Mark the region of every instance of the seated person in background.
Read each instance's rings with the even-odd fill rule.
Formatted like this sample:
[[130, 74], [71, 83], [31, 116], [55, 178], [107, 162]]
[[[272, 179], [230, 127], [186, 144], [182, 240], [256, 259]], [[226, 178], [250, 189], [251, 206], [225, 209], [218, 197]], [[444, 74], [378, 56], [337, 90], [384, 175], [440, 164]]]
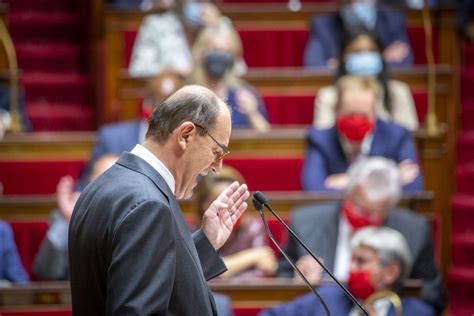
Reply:
[[[50, 226], [34, 260], [32, 269], [34, 274], [38, 280], [52, 281], [53, 280], [69, 280], [68, 237], [68, 228], [70, 219], [75, 205], [80, 193], [74, 191], [74, 180], [69, 176], [62, 177], [57, 186], [57, 201], [58, 209], [52, 212]], [[117, 161], [118, 156], [109, 154], [100, 157], [93, 165], [92, 171], [88, 182], [91, 182], [113, 165]]]
[[211, 26], [231, 27], [231, 21], [227, 18], [222, 16], [217, 7], [211, 2], [184, 1], [183, 5], [176, 0], [143, 0], [141, 7], [146, 10], [161, 10], [161, 13], [150, 14], [145, 17], [139, 29], [133, 48], [129, 69], [130, 75], [136, 77], [156, 76], [166, 69], [170, 69], [184, 76], [188, 76], [194, 67], [189, 44], [202, 27]]
[[[407, 84], [399, 81], [390, 79], [387, 67], [382, 57], [382, 52], [380, 44], [371, 32], [360, 29], [358, 30], [352, 30], [344, 33], [341, 48], [342, 53], [339, 62], [337, 77], [338, 79], [348, 74], [358, 76], [371, 77], [377, 80], [381, 88], [381, 90], [376, 102], [376, 109], [377, 117], [384, 120], [391, 120], [411, 131], [417, 130], [419, 126], [417, 115], [413, 98], [410, 89]], [[320, 89], [315, 100], [314, 117], [314, 121], [313, 125], [317, 128], [329, 128], [333, 126], [335, 121], [334, 110], [337, 100], [337, 92], [335, 86], [328, 86]]]
[[363, 27], [374, 32], [381, 41], [384, 60], [391, 66], [402, 66], [406, 67], [412, 65], [413, 58], [406, 30], [406, 18], [402, 12], [391, 10], [385, 10], [377, 7], [376, 0], [340, 0], [339, 3], [340, 8], [339, 12], [316, 17], [311, 21], [310, 37], [305, 49], [304, 62], [304, 67], [323, 67], [336, 68], [341, 51], [340, 50], [341, 35], [344, 29], [353, 29]]
[[193, 56], [195, 63], [195, 67], [190, 78], [190, 83], [204, 86], [210, 89], [229, 104], [233, 111], [232, 120], [232, 129], [247, 128], [251, 128], [258, 131], [265, 131], [269, 130], [270, 126], [267, 120], [267, 113], [262, 99], [254, 88], [245, 83], [238, 77], [238, 73], [236, 61], [242, 58], [242, 47], [239, 35], [233, 28], [225, 27], [209, 27], [202, 30], [198, 36], [192, 50]]
[[[236, 224], [230, 238], [219, 251], [219, 253], [229, 270], [220, 276], [222, 278], [234, 278], [245, 279], [258, 277], [273, 276], [278, 265], [272, 249], [267, 245], [267, 237], [262, 223], [258, 218], [244, 214]], [[224, 166], [218, 174], [210, 173], [200, 181], [196, 189], [196, 222], [199, 227], [201, 224], [202, 216], [209, 206], [225, 188], [234, 182], [245, 183], [241, 174], [236, 170], [228, 166]]]
[[113, 154], [119, 156], [122, 152], [132, 150], [135, 145], [143, 141], [148, 127], [148, 119], [155, 106], [160, 104], [167, 97], [180, 88], [183, 84], [182, 80], [176, 73], [165, 71], [162, 74], [148, 79], [146, 86], [144, 99], [141, 110], [141, 116], [138, 120], [108, 124], [104, 126], [98, 131], [97, 140], [90, 159], [82, 172], [76, 188], [80, 192], [88, 182], [92, 166], [98, 158], [106, 154]]
[[[367, 226], [388, 227], [399, 231], [409, 243], [410, 252], [414, 261], [410, 278], [423, 280], [421, 298], [435, 307], [438, 311], [442, 311], [446, 305], [442, 279], [434, 264], [433, 249], [430, 228], [425, 218], [411, 211], [395, 208], [401, 195], [400, 174], [396, 164], [388, 159], [380, 157], [371, 157], [359, 161], [350, 169], [349, 182], [343, 201], [317, 205], [312, 205], [299, 208], [292, 213], [291, 226], [300, 237], [317, 256], [321, 257], [325, 264], [335, 275], [341, 281], [347, 281], [349, 271], [351, 252], [349, 245], [353, 234], [360, 229]], [[289, 255], [310, 281], [316, 283], [320, 281], [322, 268], [313, 260], [295, 240], [290, 237], [286, 249]], [[278, 275], [284, 277], [293, 277], [293, 272], [291, 267], [286, 261], [280, 260], [279, 265]]]
[[[368, 227], [355, 233], [350, 244], [352, 255], [350, 263], [350, 268], [347, 286], [349, 290], [366, 308], [370, 316], [404, 315], [409, 316], [415, 315], [420, 316], [435, 316], [436, 312], [433, 307], [417, 298], [411, 297], [398, 297], [404, 283], [410, 273], [413, 262], [408, 245], [404, 237], [397, 231], [386, 227], [380, 228]], [[325, 302], [332, 316], [361, 315], [358, 308], [336, 284], [329, 284], [319, 287], [317, 291]], [[324, 315], [324, 309], [312, 293], [296, 299], [291, 303], [282, 305], [264, 312], [259, 316], [287, 316]]]
[[308, 137], [308, 147], [302, 171], [302, 186], [304, 191], [320, 191], [343, 190], [348, 183], [347, 170], [356, 160], [369, 156], [381, 156], [391, 159], [399, 164], [401, 179], [405, 191], [423, 191], [423, 182], [411, 133], [403, 127], [391, 122], [387, 122], [377, 118], [376, 113], [376, 102], [379, 91], [379, 87], [374, 79], [366, 77], [344, 76], [337, 83], [337, 93], [338, 99], [335, 109], [336, 122], [333, 127], [326, 129], [310, 129]]
[[3, 221], [0, 221], [0, 288], [4, 282], [21, 283], [25, 283], [29, 281], [29, 276], [25, 271], [20, 259], [15, 242], [13, 235], [12, 230], [8, 224]]
[[[8, 84], [0, 83], [0, 140], [4, 138], [5, 133], [12, 127], [12, 120], [11, 105], [12, 101], [10, 88]], [[19, 123], [22, 131], [27, 132], [31, 132], [32, 130], [31, 122], [29, 120], [25, 108], [25, 99], [23, 91], [20, 89], [17, 100], [18, 106]]]

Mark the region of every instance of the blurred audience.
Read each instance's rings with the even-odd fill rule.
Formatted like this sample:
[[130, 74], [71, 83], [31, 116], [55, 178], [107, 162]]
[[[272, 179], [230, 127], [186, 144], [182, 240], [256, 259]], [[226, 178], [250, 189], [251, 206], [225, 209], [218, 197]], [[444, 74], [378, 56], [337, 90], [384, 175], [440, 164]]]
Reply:
[[228, 103], [233, 110], [232, 121], [232, 126], [234, 129], [245, 128], [251, 128], [260, 131], [264, 131], [269, 130], [270, 126], [267, 120], [267, 113], [262, 99], [255, 89], [238, 77], [243, 73], [242, 44], [238, 34], [233, 28], [217, 26], [219, 27], [207, 27], [200, 32], [194, 44], [192, 52], [195, 63], [195, 67], [191, 76], [190, 82], [194, 84], [202, 85], [209, 88]]
[[[0, 140], [3, 138], [7, 131], [11, 129], [12, 122], [11, 107], [12, 100], [11, 95], [10, 86], [4, 83], [0, 83]], [[32, 132], [32, 127], [26, 112], [25, 105], [25, 98], [22, 89], [20, 89], [17, 101], [18, 102], [19, 118], [19, 123], [22, 131], [28, 132]]]
[[25, 283], [29, 281], [29, 276], [25, 271], [19, 256], [13, 235], [12, 230], [8, 224], [0, 220], [0, 287], [6, 285], [10, 283]]
[[[219, 251], [228, 269], [220, 278], [233, 278], [246, 279], [258, 277], [273, 276], [277, 267], [277, 262], [273, 252], [267, 243], [267, 239], [262, 222], [258, 218], [244, 214], [238, 222], [234, 225], [234, 229], [230, 238]], [[202, 217], [205, 211], [223, 190], [236, 180], [240, 183], [246, 182], [237, 170], [225, 165], [218, 174], [209, 174], [200, 181], [196, 189], [196, 215], [195, 217], [197, 225], [200, 226]]]
[[[74, 190], [74, 180], [69, 176], [62, 177], [57, 186], [57, 201], [58, 209], [54, 211], [51, 216], [50, 226], [34, 260], [32, 269], [35, 276], [40, 280], [50, 281], [55, 280], [69, 280], [68, 238], [68, 228], [70, 219], [75, 205], [80, 193]], [[88, 182], [92, 182], [116, 162], [119, 156], [109, 154], [102, 156], [94, 162], [92, 170]]]
[[[402, 315], [433, 316], [437, 314], [432, 306], [415, 297], [398, 297], [404, 283], [410, 273], [413, 263], [412, 255], [405, 239], [398, 231], [385, 227], [380, 228], [368, 227], [355, 232], [350, 243], [351, 255], [347, 287], [357, 299], [363, 302], [370, 316]], [[263, 312], [259, 316], [289, 316], [293, 315], [297, 316], [324, 315], [324, 308], [315, 298], [312, 292], [291, 302]], [[358, 308], [336, 284], [329, 284], [322, 286], [317, 290], [326, 304], [332, 316], [361, 315]]]
[[[391, 120], [411, 131], [415, 131], [419, 128], [419, 124], [414, 102], [410, 89], [407, 84], [390, 78], [386, 64], [383, 59], [381, 45], [374, 36], [372, 32], [361, 30], [351, 30], [343, 34], [341, 50], [342, 53], [338, 65], [337, 79], [349, 74], [357, 76], [372, 77], [377, 80], [381, 88], [376, 101], [376, 109], [377, 117], [386, 120]], [[334, 111], [337, 100], [337, 91], [335, 86], [328, 86], [320, 89], [315, 100], [314, 119], [314, 126], [317, 128], [328, 128], [333, 126], [335, 120]]]
[[140, 27], [133, 48], [129, 69], [130, 75], [134, 77], [144, 77], [158, 75], [165, 69], [170, 69], [186, 77], [191, 73], [193, 66], [193, 61], [190, 50], [190, 46], [201, 29], [207, 27], [220, 27], [225, 28], [232, 27], [231, 21], [220, 12], [216, 5], [209, 1], [149, 0], [143, 0], [140, 7], [145, 10], [151, 10], [155, 13], [146, 15]]
[[474, 23], [472, 20], [472, 15], [474, 11], [474, 0], [459, 0], [459, 6], [457, 10], [457, 14], [456, 27], [458, 32], [464, 40], [469, 41], [467, 42], [474, 43]]
[[[339, 280], [344, 281], [348, 279], [351, 253], [350, 242], [354, 233], [360, 229], [369, 226], [392, 228], [400, 232], [408, 241], [411, 254], [414, 259], [413, 269], [409, 277], [424, 280], [420, 297], [440, 311], [444, 309], [446, 302], [441, 276], [435, 267], [431, 231], [426, 219], [420, 215], [396, 207], [402, 192], [399, 168], [394, 162], [382, 157], [372, 157], [358, 161], [350, 170], [348, 186], [342, 203], [331, 203], [307, 206], [296, 209], [292, 214], [291, 225], [294, 230], [315, 254], [321, 257], [327, 267], [332, 271]], [[312, 282], [317, 283], [321, 277], [321, 267], [290, 237], [286, 249], [290, 257], [297, 261], [297, 265]], [[293, 277], [292, 267], [285, 261], [280, 260], [278, 276]]]
[[77, 185], [76, 190], [80, 191], [84, 188], [88, 181], [92, 166], [98, 158], [106, 154], [113, 154], [119, 156], [122, 152], [132, 150], [135, 145], [143, 141], [148, 127], [148, 120], [155, 106], [160, 104], [167, 97], [180, 88], [183, 84], [182, 79], [175, 72], [165, 71], [159, 75], [152, 77], [147, 81], [144, 99], [141, 110], [141, 117], [136, 120], [125, 122], [114, 123], [103, 126], [98, 132], [97, 140], [90, 159], [83, 171]]
[[372, 78], [366, 77], [346, 76], [337, 81], [337, 101], [335, 109], [335, 124], [329, 129], [310, 129], [308, 137], [308, 146], [302, 172], [302, 186], [304, 191], [325, 191], [342, 190], [346, 187], [348, 182], [347, 169], [359, 159], [369, 156], [381, 156], [391, 159], [399, 164], [399, 170], [405, 191], [423, 191], [423, 182], [411, 133], [404, 128], [392, 122], [387, 122], [378, 118], [376, 114], [376, 101], [380, 90], [376, 81]]
[[379, 8], [376, 0], [339, 0], [339, 12], [313, 18], [310, 30], [310, 37], [305, 50], [304, 59], [304, 65], [307, 67], [323, 67], [336, 68], [340, 53], [340, 45], [341, 37], [345, 29], [349, 30], [363, 27], [374, 32], [381, 41], [383, 52], [383, 57], [389, 66], [410, 66], [413, 62], [413, 56], [408, 39], [407, 32], [406, 19], [403, 13], [398, 11]]

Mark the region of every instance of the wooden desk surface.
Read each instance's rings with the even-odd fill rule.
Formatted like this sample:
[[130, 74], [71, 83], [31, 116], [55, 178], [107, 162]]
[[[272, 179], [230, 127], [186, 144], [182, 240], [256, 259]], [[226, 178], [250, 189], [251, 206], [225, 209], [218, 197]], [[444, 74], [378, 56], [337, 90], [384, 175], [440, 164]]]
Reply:
[[[309, 293], [309, 291], [303, 282], [286, 279], [269, 278], [250, 281], [218, 280], [213, 280], [209, 282], [210, 287], [212, 291], [226, 295], [231, 298], [233, 307], [254, 307], [261, 308], [270, 307], [283, 302], [287, 302], [299, 296]], [[66, 280], [65, 282], [35, 282], [25, 285], [16, 285], [6, 288], [0, 288], [0, 311], [19, 310], [45, 310], [53, 308], [71, 308], [70, 285]], [[407, 280], [405, 284], [404, 293], [410, 296], [418, 296], [422, 282], [419, 280]], [[323, 284], [329, 282], [323, 280]]]

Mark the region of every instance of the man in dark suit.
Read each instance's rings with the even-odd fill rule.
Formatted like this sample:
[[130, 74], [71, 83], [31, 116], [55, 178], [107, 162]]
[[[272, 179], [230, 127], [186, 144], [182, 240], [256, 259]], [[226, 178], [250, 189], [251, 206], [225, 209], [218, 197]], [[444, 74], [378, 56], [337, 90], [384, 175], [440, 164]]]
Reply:
[[136, 145], [131, 152], [122, 154], [118, 162], [98, 178], [81, 193], [71, 219], [69, 231], [69, 256], [73, 314], [78, 315], [216, 315], [215, 303], [206, 281], [224, 272], [226, 268], [216, 251], [222, 246], [229, 236], [234, 224], [247, 207], [245, 202], [249, 195], [246, 185], [232, 184], [214, 201], [204, 215], [202, 228], [191, 237], [177, 200], [190, 197], [200, 175], [219, 171], [227, 149], [231, 131], [231, 118], [229, 109], [217, 96], [207, 89], [197, 86], [188, 86], [179, 90], [157, 107], [152, 114], [145, 140], [142, 145]]
[[379, 88], [373, 79], [363, 77], [345, 76], [338, 81], [338, 92], [339, 98], [335, 110], [336, 124], [330, 129], [310, 129], [308, 137], [308, 145], [305, 160], [302, 171], [302, 186], [304, 191], [320, 191], [343, 190], [347, 184], [347, 171], [352, 164], [359, 159], [370, 156], [380, 156], [388, 158], [399, 164], [401, 178], [405, 191], [423, 191], [423, 182], [411, 133], [404, 128], [392, 122], [384, 121], [376, 117], [375, 102]]
[[170, 95], [183, 85], [182, 81], [176, 73], [166, 71], [158, 75], [147, 80], [144, 99], [141, 110], [141, 117], [136, 120], [109, 124], [105, 125], [99, 129], [96, 143], [89, 161], [82, 172], [76, 187], [76, 191], [82, 191], [89, 182], [94, 163], [101, 157], [108, 154], [119, 156], [122, 152], [131, 150], [136, 144], [144, 141], [146, 132], [148, 127], [148, 120], [155, 106], [159, 104]]
[[[432, 316], [436, 315], [435, 309], [418, 298], [412, 297], [398, 297], [397, 293], [400, 293], [401, 287], [409, 272], [413, 263], [405, 238], [398, 232], [387, 227], [377, 228], [369, 227], [356, 232], [351, 243], [352, 254], [348, 284], [348, 288], [355, 297], [364, 304], [370, 315], [389, 316], [402, 315]], [[264, 312], [259, 316], [287, 316], [296, 315], [300, 316], [323, 315], [324, 311], [322, 306], [311, 293], [288, 303]], [[360, 315], [354, 304], [338, 286], [332, 285], [323, 285], [317, 289], [318, 293], [322, 298], [333, 316]], [[375, 296], [381, 296], [378, 300]]]
[[383, 53], [385, 61], [391, 66], [406, 67], [412, 65], [413, 61], [413, 57], [406, 30], [406, 19], [402, 12], [377, 8], [374, 1], [359, 1], [348, 2], [343, 0], [340, 12], [316, 17], [312, 19], [310, 30], [310, 36], [304, 54], [304, 63], [305, 67], [328, 67], [335, 68], [341, 52], [340, 51], [341, 40], [344, 29], [365, 28], [373, 31], [380, 40], [384, 51]]
[[[410, 277], [424, 280], [421, 297], [440, 311], [445, 307], [445, 299], [441, 276], [435, 266], [434, 262], [430, 228], [425, 218], [410, 211], [395, 208], [401, 193], [399, 172], [395, 164], [390, 160], [379, 157], [372, 157], [360, 161], [354, 165], [350, 172], [349, 183], [345, 197], [342, 203], [332, 203], [307, 206], [296, 209], [292, 214], [291, 225], [294, 230], [315, 254], [323, 259], [325, 264], [335, 275], [339, 280], [346, 280], [349, 270], [350, 250], [348, 246], [354, 232], [361, 228], [368, 226], [385, 226], [399, 231], [407, 240], [413, 260], [413, 267]], [[287, 247], [287, 252], [292, 259], [297, 260], [297, 264], [309, 278], [313, 282], [318, 282], [321, 276], [321, 267], [290, 237]], [[278, 276], [293, 277], [293, 272], [290, 265], [281, 259], [279, 265]]]

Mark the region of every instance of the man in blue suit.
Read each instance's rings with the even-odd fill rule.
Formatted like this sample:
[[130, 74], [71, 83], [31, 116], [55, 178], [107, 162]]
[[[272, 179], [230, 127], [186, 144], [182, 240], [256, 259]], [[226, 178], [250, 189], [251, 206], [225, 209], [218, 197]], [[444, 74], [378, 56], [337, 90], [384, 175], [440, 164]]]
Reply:
[[340, 12], [316, 17], [311, 21], [310, 37], [305, 50], [304, 59], [304, 63], [305, 67], [335, 67], [340, 54], [340, 45], [342, 36], [344, 29], [364, 28], [373, 31], [381, 42], [383, 48], [385, 61], [391, 66], [400, 66], [404, 67], [412, 65], [413, 61], [413, 57], [406, 30], [406, 19], [402, 12], [381, 9], [376, 7], [375, 1], [354, 1], [347, 3], [343, 0]]
[[418, 161], [412, 137], [409, 131], [392, 122], [380, 120], [376, 117], [375, 106], [376, 97], [379, 90], [376, 82], [369, 78], [363, 77], [343, 77], [338, 84], [338, 93], [339, 99], [335, 109], [336, 123], [332, 128], [319, 130], [314, 128], [309, 131], [306, 157], [302, 172], [302, 186], [304, 191], [327, 191], [342, 190], [346, 187], [348, 178], [346, 173], [351, 164], [359, 159], [369, 156], [381, 156], [392, 160], [398, 164], [402, 182], [404, 186], [404, 191], [423, 191], [423, 180], [419, 170]]
[[[348, 283], [348, 288], [358, 300], [363, 301], [370, 315], [389, 316], [402, 315], [433, 316], [437, 314], [433, 307], [417, 298], [411, 297], [398, 297], [396, 293], [400, 291], [406, 278], [409, 274], [413, 263], [411, 254], [406, 241], [402, 234], [393, 229], [386, 227], [379, 228], [369, 227], [356, 232], [351, 242], [352, 254]], [[332, 284], [322, 286], [317, 290], [333, 316], [359, 315], [358, 310], [353, 303], [340, 288]], [[259, 316], [276, 316], [283, 315], [287, 316], [296, 315], [300, 316], [311, 315], [324, 315], [324, 309], [311, 293], [305, 296], [298, 298], [292, 302], [264, 312]], [[374, 294], [381, 294], [382, 291], [389, 291], [379, 299], [372, 300]]]

